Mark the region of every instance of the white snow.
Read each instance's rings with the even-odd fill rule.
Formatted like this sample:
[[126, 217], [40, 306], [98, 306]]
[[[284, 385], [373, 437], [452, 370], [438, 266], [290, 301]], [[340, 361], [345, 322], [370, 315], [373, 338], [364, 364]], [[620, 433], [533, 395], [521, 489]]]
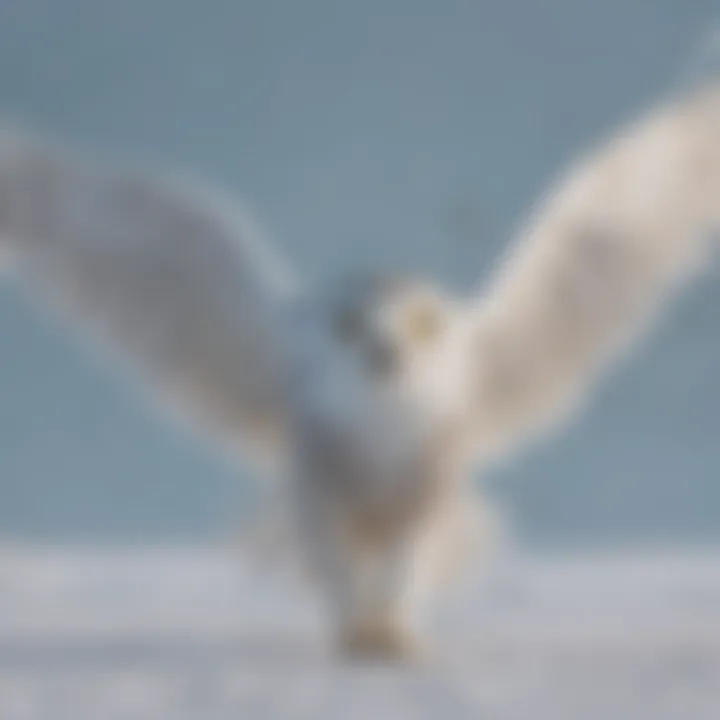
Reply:
[[650, 720], [714, 720], [720, 717], [720, 551], [514, 558], [495, 568], [490, 577], [467, 584], [436, 621], [437, 658], [425, 667], [402, 669], [339, 666], [326, 650], [322, 621], [310, 592], [298, 581], [263, 572], [238, 553], [211, 548], [58, 549], [7, 547], [0, 549], [0, 720], [224, 719], [335, 718], [460, 718]]

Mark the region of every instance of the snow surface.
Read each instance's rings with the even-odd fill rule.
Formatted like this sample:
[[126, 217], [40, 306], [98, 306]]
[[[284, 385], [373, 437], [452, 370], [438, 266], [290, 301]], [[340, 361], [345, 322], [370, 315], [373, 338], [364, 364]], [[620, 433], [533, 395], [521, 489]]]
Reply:
[[242, 555], [220, 549], [45, 549], [6, 546], [0, 550], [0, 720], [224, 719], [329, 718], [436, 718], [656, 720], [714, 720], [720, 717], [720, 552], [516, 557], [494, 568], [489, 577], [468, 583], [436, 619], [437, 657], [423, 668], [340, 667], [328, 652], [320, 614], [307, 587], [290, 577], [264, 572]]

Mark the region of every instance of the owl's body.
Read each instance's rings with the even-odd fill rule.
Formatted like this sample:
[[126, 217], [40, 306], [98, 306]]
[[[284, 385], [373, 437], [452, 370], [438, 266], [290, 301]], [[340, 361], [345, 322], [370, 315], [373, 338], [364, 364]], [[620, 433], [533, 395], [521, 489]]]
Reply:
[[489, 289], [468, 298], [451, 298], [424, 281], [378, 278], [350, 284], [329, 295], [308, 295], [270, 251], [246, 216], [196, 190], [134, 170], [112, 169], [23, 134], [0, 133], [0, 255], [6, 267], [48, 299], [56, 310], [125, 358], [152, 388], [233, 452], [283, 475], [305, 554], [325, 598], [340, 645], [350, 653], [402, 658], [416, 651], [420, 610], [460, 559], [484, 513], [469, 481], [473, 471], [565, 418], [627, 341], [640, 332], [680, 282], [702, 266], [720, 225], [720, 88], [712, 82], [668, 103], [589, 156], [540, 205]]
[[[413, 281], [365, 278], [363, 294], [349, 288], [330, 306], [332, 318], [327, 316], [328, 304], [304, 317], [318, 332], [314, 356], [291, 355], [289, 377], [291, 455], [289, 489], [294, 494], [298, 528], [313, 573], [324, 589], [342, 646], [359, 653], [397, 655], [415, 653], [420, 644], [414, 630], [424, 603], [470, 543], [478, 500], [466, 491], [470, 457], [464, 452], [461, 431], [466, 425], [471, 373], [467, 361], [471, 327], [430, 286]], [[396, 313], [398, 323], [431, 297], [438, 321], [443, 323], [443, 339], [419, 349], [386, 315]], [[386, 342], [394, 357], [385, 368], [374, 365], [372, 350]], [[353, 329], [334, 326], [350, 313], [359, 326]], [[336, 340], [343, 342], [339, 353]]]

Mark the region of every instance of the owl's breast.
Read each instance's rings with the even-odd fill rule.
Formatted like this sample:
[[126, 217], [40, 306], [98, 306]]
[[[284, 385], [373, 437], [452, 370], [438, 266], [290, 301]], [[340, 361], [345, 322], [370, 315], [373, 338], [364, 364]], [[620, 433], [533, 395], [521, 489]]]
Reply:
[[295, 436], [299, 481], [316, 497], [321, 497], [323, 506], [334, 506], [358, 527], [379, 529], [393, 527], [403, 518], [414, 516], [441, 481], [434, 436], [421, 417], [391, 394], [366, 386], [354, 379], [329, 373], [314, 378], [296, 394]]
[[328, 512], [365, 543], [379, 541], [420, 520], [435, 508], [444, 491], [452, 487], [455, 478], [446, 448], [437, 443], [428, 441], [412, 445], [404, 445], [397, 428], [387, 430], [384, 437], [373, 436], [362, 434], [355, 425], [350, 428], [315, 420], [303, 425], [298, 435], [299, 489], [317, 512]]
[[340, 453], [359, 457], [376, 472], [389, 471], [419, 450], [426, 440], [426, 423], [420, 411], [393, 394], [388, 388], [380, 386], [344, 368], [328, 364], [304, 374], [294, 393], [296, 422], [299, 427], [315, 436], [322, 436]]

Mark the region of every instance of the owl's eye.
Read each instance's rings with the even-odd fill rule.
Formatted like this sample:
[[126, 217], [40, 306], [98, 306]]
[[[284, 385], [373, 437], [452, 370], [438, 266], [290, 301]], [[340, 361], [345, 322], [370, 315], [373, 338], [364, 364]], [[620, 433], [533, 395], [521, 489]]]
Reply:
[[432, 341], [438, 337], [443, 331], [445, 324], [445, 319], [440, 309], [435, 305], [431, 303], [421, 303], [411, 309], [408, 318], [407, 323], [408, 333], [412, 341], [419, 343], [427, 343]]
[[362, 318], [359, 312], [353, 308], [344, 308], [333, 317], [332, 329], [334, 336], [343, 342], [350, 342], [358, 338], [362, 330]]

